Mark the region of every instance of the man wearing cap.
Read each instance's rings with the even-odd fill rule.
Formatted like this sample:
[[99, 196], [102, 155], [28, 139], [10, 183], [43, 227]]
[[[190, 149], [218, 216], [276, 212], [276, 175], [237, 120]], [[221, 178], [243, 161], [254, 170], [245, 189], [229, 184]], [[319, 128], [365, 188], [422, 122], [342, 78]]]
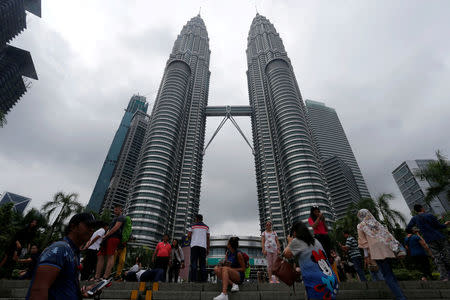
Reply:
[[66, 229], [66, 236], [60, 241], [55, 242], [44, 250], [39, 259], [37, 269], [31, 281], [26, 299], [52, 299], [77, 300], [83, 297], [87, 297], [87, 291], [96, 285], [80, 288], [79, 280], [80, 264], [80, 247], [88, 241], [94, 232], [94, 228], [97, 224], [93, 215], [89, 213], [81, 213], [73, 216], [70, 221]]

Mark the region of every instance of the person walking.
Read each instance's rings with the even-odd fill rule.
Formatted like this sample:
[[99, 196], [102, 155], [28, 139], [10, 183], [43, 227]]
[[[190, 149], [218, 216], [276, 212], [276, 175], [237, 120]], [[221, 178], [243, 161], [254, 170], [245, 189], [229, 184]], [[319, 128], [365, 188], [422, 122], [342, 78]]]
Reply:
[[266, 257], [267, 265], [267, 270], [270, 282], [271, 283], [279, 283], [279, 282], [275, 275], [272, 274], [272, 267], [276, 260], [278, 255], [280, 254], [280, 244], [278, 238], [277, 233], [272, 230], [272, 223], [269, 219], [265, 224], [266, 230], [262, 233], [261, 238], [262, 253]]
[[[209, 228], [203, 221], [203, 216], [200, 214], [198, 214], [195, 219], [195, 223], [188, 230], [188, 237], [191, 241], [190, 246], [191, 246], [190, 267], [190, 282], [206, 282], [206, 258], [209, 254], [210, 244], [210, 237]], [[200, 277], [198, 277], [198, 269], [200, 269]]]
[[395, 253], [400, 251], [401, 245], [385, 227], [377, 221], [371, 213], [366, 209], [362, 209], [358, 211], [357, 216], [360, 222], [357, 226], [358, 232], [358, 246], [364, 250], [365, 261], [368, 265], [371, 259], [375, 260], [383, 276], [386, 283], [394, 294], [397, 300], [402, 300], [406, 299], [393, 273], [391, 265], [391, 261], [396, 257]]
[[185, 268], [184, 258], [184, 255], [182, 250], [178, 243], [178, 239], [174, 239], [172, 242], [170, 257], [169, 268], [169, 282], [172, 282], [172, 278], [176, 284], [177, 284], [180, 270]]
[[169, 242], [168, 243], [169, 237], [166, 233], [165, 235], [164, 233], [162, 241], [158, 243], [155, 250], [153, 254], [152, 260], [154, 264], [156, 269], [162, 269], [164, 272], [164, 280], [166, 274], [169, 263], [171, 252], [171, 246]]
[[430, 262], [427, 254], [431, 257], [433, 257], [431, 250], [424, 240], [418, 234], [418, 229], [414, 227], [412, 230], [407, 229], [407, 237], [405, 237], [404, 244], [406, 248], [409, 252], [413, 263], [416, 269], [422, 273], [421, 281], [425, 281], [428, 279], [432, 279], [432, 275]]
[[231, 237], [227, 244], [227, 249], [225, 257], [225, 261], [224, 266], [217, 266], [213, 269], [218, 278], [222, 280], [222, 293], [214, 298], [214, 300], [228, 300], [228, 296], [227, 291], [229, 285], [232, 285], [231, 291], [235, 292], [239, 291], [239, 284], [242, 284], [245, 278], [245, 269], [246, 269], [244, 257], [242, 253], [238, 248], [239, 244], [239, 237]]
[[45, 249], [40, 257], [36, 271], [33, 276], [27, 294], [26, 299], [37, 300], [45, 299], [56, 300], [77, 300], [83, 297], [88, 297], [87, 291], [94, 287], [95, 285], [80, 288], [79, 278], [80, 260], [80, 247], [86, 243], [93, 234], [96, 223], [94, 216], [89, 213], [81, 213], [73, 216], [70, 220], [66, 228], [66, 234], [63, 240], [55, 242]]
[[115, 205], [114, 210], [115, 217], [111, 223], [108, 232], [104, 235], [98, 255], [97, 265], [95, 279], [101, 278], [106, 256], [106, 266], [103, 278], [109, 278], [114, 264], [114, 260], [116, 251], [121, 241], [122, 237], [122, 229], [125, 221], [125, 217], [122, 213], [123, 207], [120, 205]]
[[328, 228], [325, 221], [325, 217], [318, 206], [313, 206], [310, 211], [310, 216], [308, 220], [309, 225], [313, 228], [314, 236], [317, 240], [319, 240], [321, 244], [324, 249], [328, 259], [332, 263], [331, 252], [331, 242], [330, 238], [328, 234]]
[[356, 239], [352, 236], [351, 236], [349, 231], [348, 230], [344, 230], [343, 234], [346, 239], [346, 241], [345, 245], [341, 245], [342, 249], [347, 252], [351, 262], [352, 262], [361, 282], [366, 282], [367, 280], [365, 276], [364, 267], [364, 265], [361, 253], [358, 247], [358, 243]]
[[418, 227], [425, 241], [428, 245], [434, 258], [434, 261], [440, 274], [441, 280], [448, 281], [450, 269], [450, 247], [447, 238], [439, 231], [450, 225], [450, 221], [445, 222], [445, 224], [441, 224], [434, 215], [425, 212], [425, 210], [421, 204], [414, 205], [414, 209], [417, 215], [412, 217], [406, 228], [407, 230], [411, 230], [413, 226]]
[[333, 272], [330, 264], [324, 252], [324, 249], [319, 240], [314, 238], [307, 227], [303, 222], [299, 221], [292, 226], [291, 234], [288, 238], [288, 244], [283, 253], [284, 256], [289, 259], [295, 257], [300, 267], [301, 272], [308, 299], [336, 299], [338, 287], [338, 280], [335, 273]]
[[83, 264], [82, 262], [83, 267], [81, 271], [81, 280], [86, 280], [90, 279], [93, 273], [95, 272], [97, 264], [97, 255], [104, 236], [109, 225], [105, 222], [101, 222], [101, 227], [95, 231], [91, 238], [81, 250], [85, 250]]

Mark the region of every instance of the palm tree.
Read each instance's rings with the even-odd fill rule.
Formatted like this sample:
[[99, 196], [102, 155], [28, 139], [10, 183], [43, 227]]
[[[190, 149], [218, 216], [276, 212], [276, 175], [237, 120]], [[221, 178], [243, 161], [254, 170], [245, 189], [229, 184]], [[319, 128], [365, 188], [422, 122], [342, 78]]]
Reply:
[[418, 170], [415, 174], [417, 176], [422, 180], [426, 180], [430, 183], [430, 187], [427, 190], [427, 194], [425, 197], [425, 201], [427, 205], [431, 208], [430, 203], [433, 198], [443, 192], [447, 191], [447, 199], [450, 199], [450, 165], [445, 156], [437, 149], [436, 154], [437, 160], [429, 163], [426, 168]]
[[389, 231], [393, 230], [399, 222], [406, 226], [406, 221], [404, 217], [400, 212], [396, 210], [391, 208], [389, 202], [390, 200], [395, 199], [393, 195], [389, 193], [381, 193], [374, 201], [378, 216], [382, 217], [384, 225], [386, 225]]
[[[364, 208], [369, 210], [374, 216], [378, 221], [379, 219], [377, 208], [375, 203], [373, 199], [369, 198], [362, 198], [359, 202], [355, 203], [351, 203], [348, 208], [345, 216], [337, 221], [334, 225], [334, 232], [339, 232], [343, 230], [349, 230], [353, 236], [356, 236], [356, 232], [357, 224], [359, 223], [359, 219], [357, 217], [357, 213], [359, 210]], [[336, 237], [337, 241], [342, 237]]]
[[60, 208], [59, 212], [53, 223], [49, 234], [47, 238], [47, 242], [51, 239], [56, 228], [60, 228], [64, 222], [71, 214], [80, 212], [83, 210], [83, 206], [77, 201], [78, 196], [79, 195], [75, 193], [65, 194], [63, 192], [59, 192], [54, 195], [53, 200], [46, 203], [42, 206], [42, 209], [48, 219]]

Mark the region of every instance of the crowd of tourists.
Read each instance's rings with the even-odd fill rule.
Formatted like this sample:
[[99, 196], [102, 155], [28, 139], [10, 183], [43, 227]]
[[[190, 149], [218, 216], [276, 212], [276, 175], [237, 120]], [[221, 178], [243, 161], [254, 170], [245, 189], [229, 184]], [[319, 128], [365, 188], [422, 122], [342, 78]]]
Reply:
[[[75, 214], [70, 220], [63, 239], [53, 243], [40, 253], [37, 245], [33, 243], [38, 223], [34, 220], [15, 235], [0, 263], [1, 269], [10, 264], [18, 264], [23, 267], [18, 274], [18, 279], [31, 279], [27, 299], [76, 299], [89, 296], [87, 292], [100, 280], [110, 278], [121, 281], [161, 281], [178, 282], [181, 270], [187, 271], [189, 282], [207, 282], [206, 261], [210, 248], [209, 227], [203, 222], [203, 215], [197, 215], [193, 224], [187, 230], [188, 234], [185, 240], [170, 239], [166, 233], [154, 249], [152, 259], [152, 268], [142, 265], [142, 257], [133, 257], [134, 265], [125, 271], [124, 266], [128, 243], [131, 233], [131, 220], [122, 214], [122, 206], [115, 206], [113, 221], [109, 224], [97, 221], [90, 213]], [[406, 299], [392, 269], [393, 260], [409, 255], [410, 267], [419, 271], [423, 280], [432, 280], [432, 258], [442, 281], [448, 281], [450, 270], [450, 251], [447, 238], [440, 230], [446, 228], [450, 223], [441, 224], [434, 215], [427, 213], [420, 204], [414, 207], [417, 214], [412, 218], [406, 228], [407, 235], [402, 244], [366, 209], [359, 210], [357, 216], [360, 221], [356, 229], [357, 236], [352, 236], [351, 229], [335, 233], [344, 235], [345, 243], [332, 244], [324, 216], [318, 207], [312, 207], [308, 223], [298, 222], [293, 225], [285, 245], [279, 239], [272, 225], [272, 221], [268, 220], [261, 235], [261, 249], [267, 263], [268, 283], [277, 284], [283, 281], [279, 267], [281, 256], [293, 262], [293, 269], [297, 271], [297, 279], [303, 282], [309, 299], [335, 299], [338, 292], [339, 282], [350, 280], [368, 281], [368, 277], [376, 282], [384, 280], [397, 299]], [[214, 274], [222, 283], [222, 291], [214, 300], [228, 300], [228, 290], [235, 293], [248, 276], [250, 268], [248, 255], [240, 250], [238, 237], [230, 237], [224, 258], [214, 269]], [[180, 243], [190, 245], [189, 270], [185, 270], [185, 254]], [[91, 285], [80, 287], [80, 281], [91, 281]]]

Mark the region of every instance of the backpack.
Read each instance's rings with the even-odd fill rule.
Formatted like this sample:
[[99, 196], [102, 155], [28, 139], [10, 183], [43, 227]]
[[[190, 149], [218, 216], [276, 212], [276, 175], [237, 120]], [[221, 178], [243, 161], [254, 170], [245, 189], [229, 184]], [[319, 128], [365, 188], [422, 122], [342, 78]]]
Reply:
[[122, 237], [121, 242], [124, 243], [125, 243], [130, 239], [132, 231], [132, 221], [130, 217], [126, 215], [122, 230]]

